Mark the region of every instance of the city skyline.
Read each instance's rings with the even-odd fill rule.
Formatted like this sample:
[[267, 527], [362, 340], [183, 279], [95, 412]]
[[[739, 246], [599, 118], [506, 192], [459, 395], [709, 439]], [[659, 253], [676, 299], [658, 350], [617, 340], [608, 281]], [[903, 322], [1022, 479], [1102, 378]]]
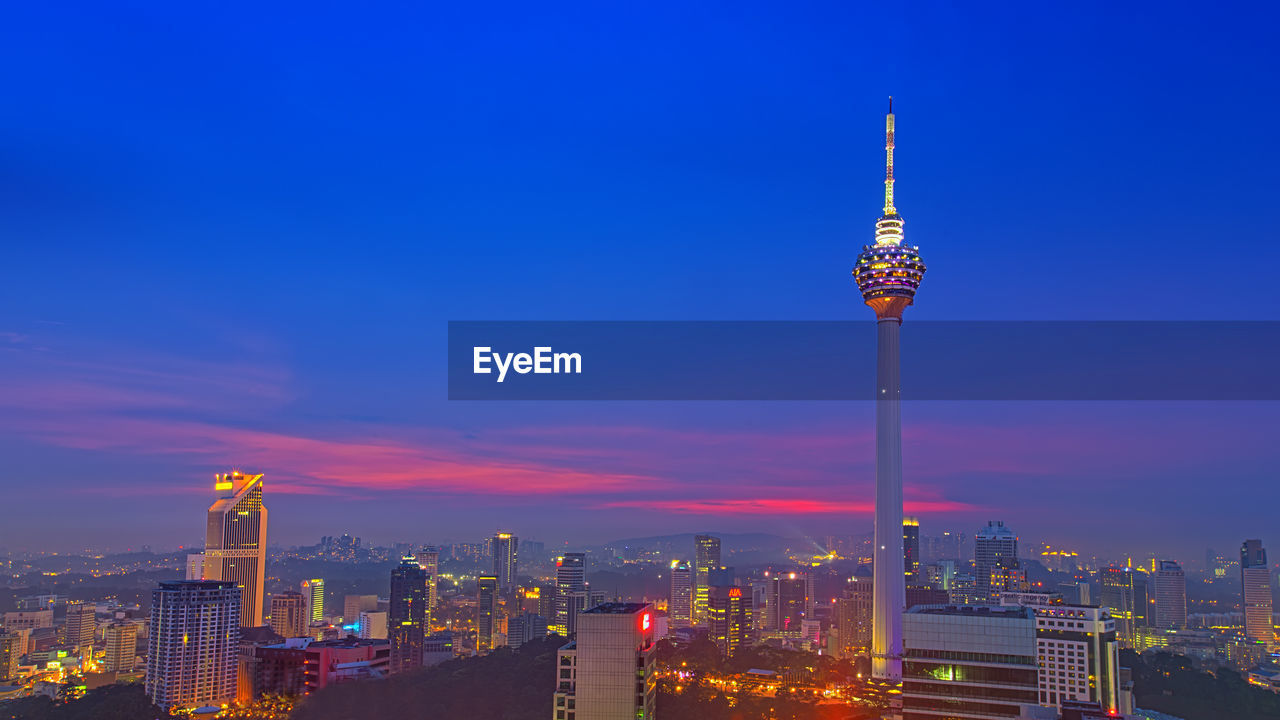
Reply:
[[[823, 27], [785, 9], [750, 7], [731, 28], [696, 12], [607, 10], [597, 18], [520, 17], [533, 31], [477, 31], [487, 20], [457, 10], [464, 31], [428, 44], [374, 16], [350, 20], [384, 39], [345, 65], [315, 42], [270, 32], [297, 19], [267, 12], [233, 61], [211, 41], [235, 19], [166, 9], [167, 19], [202, 42], [154, 37], [105, 53], [94, 12], [64, 20], [27, 6], [18, 25], [58, 28], [74, 41], [58, 58], [31, 33], [0, 50], [43, 59], [12, 91], [27, 112], [10, 117], [12, 198], [4, 216], [13, 245], [0, 324], [0, 438], [11, 499], [29, 509], [0, 531], [0, 546], [16, 550], [196, 545], [209, 474], [234, 466], [271, 477], [274, 544], [303, 544], [342, 530], [380, 541], [471, 539], [469, 527], [509, 527], [526, 537], [582, 543], [674, 532], [862, 533], [870, 528], [873, 479], [872, 403], [651, 403], [495, 405], [444, 400], [444, 324], [450, 319], [866, 319], [844, 274], [861, 246], [879, 177], [882, 99], [892, 91], [902, 111], [903, 202], [935, 272], [912, 319], [1275, 319], [1280, 301], [1265, 283], [1239, 283], [1228, 295], [1201, 292], [1201, 249], [1219, 230], [1223, 207], [1258, 266], [1280, 259], [1272, 242], [1276, 100], [1266, 93], [1266, 39], [1220, 17], [1112, 15], [1102, 26], [1028, 7], [1011, 13], [833, 8]], [[1151, 552], [1194, 561], [1206, 546], [1231, 548], [1237, 533], [1266, 540], [1280, 451], [1271, 439], [1280, 411], [1273, 403], [918, 403], [903, 428], [906, 511], [931, 528], [973, 532], [995, 516], [1025, 534], [1089, 552]], [[1099, 39], [1113, 54], [1056, 53], [1081, 31]], [[768, 29], [804, 39], [785, 54], [756, 42]], [[632, 31], [612, 45], [581, 31], [596, 21]], [[319, 11], [304, 22], [323, 36], [348, 22]], [[1092, 513], [1098, 495], [1126, 509], [1120, 524]], [[1223, 486], [1244, 489], [1254, 503], [1210, 502]], [[1143, 268], [1125, 278], [1123, 311], [1109, 267]], [[66, 533], [33, 546], [42, 528], [70, 519]], [[1194, 517], [1205, 535], [1173, 529], [1168, 519]], [[251, 125], [240, 110], [249, 101], [266, 111]], [[39, 502], [48, 486], [65, 490], [57, 504]], [[1043, 489], [1071, 487], [1046, 509]], [[342, 523], [316, 522], [341, 504]], [[550, 37], [564, 50], [538, 54]], [[852, 28], [895, 27], [883, 36]]]

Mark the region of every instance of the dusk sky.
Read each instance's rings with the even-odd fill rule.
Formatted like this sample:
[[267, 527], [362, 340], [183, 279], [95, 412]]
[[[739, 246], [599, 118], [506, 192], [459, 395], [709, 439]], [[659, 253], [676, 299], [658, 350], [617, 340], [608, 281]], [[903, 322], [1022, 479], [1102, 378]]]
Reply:
[[[18, 4], [0, 22], [0, 58], [7, 70], [0, 104], [0, 497], [0, 549], [168, 547], [201, 543], [214, 474], [233, 467], [265, 473], [270, 543], [301, 544], [346, 531], [376, 543], [474, 541], [500, 527], [553, 545], [678, 532], [862, 533], [871, 530], [874, 414], [872, 403], [449, 402], [444, 351], [448, 320], [873, 320], [849, 273], [881, 210], [884, 111], [891, 93], [897, 118], [897, 206], [930, 269], [902, 332], [915, 320], [1280, 320], [1274, 268], [1280, 267], [1277, 11], [1258, 4], [1073, 4], [1070, 16], [1040, 5], [765, 3], [703, 4], [475, 4], [362, 8], [332, 4]], [[1280, 402], [911, 402], [903, 405], [906, 513], [921, 516], [924, 535], [1003, 519], [1023, 537], [1113, 556], [1158, 554], [1198, 566], [1207, 545], [1228, 551], [1249, 536], [1280, 546]]]

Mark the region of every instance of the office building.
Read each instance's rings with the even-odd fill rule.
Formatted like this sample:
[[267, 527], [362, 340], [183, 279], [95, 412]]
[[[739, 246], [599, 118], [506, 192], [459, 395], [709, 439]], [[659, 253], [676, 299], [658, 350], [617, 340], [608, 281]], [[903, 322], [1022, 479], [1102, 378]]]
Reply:
[[164, 709], [190, 709], [208, 706], [219, 706], [235, 699], [237, 688], [237, 658], [240, 632], [242, 591], [235, 582], [210, 580], [190, 581], [163, 581], [152, 595], [147, 661], [146, 692], [155, 704]]
[[705, 624], [707, 617], [710, 584], [709, 579], [711, 571], [721, 568], [721, 543], [720, 538], [707, 535], [695, 535], [693, 622], [697, 625]]
[[918, 517], [904, 517], [903, 522], [903, 537], [905, 581], [907, 585], [915, 584], [919, 581], [920, 571], [920, 529]]
[[766, 612], [768, 616], [766, 623], [766, 631], [779, 637], [799, 637], [808, 604], [807, 583], [803, 574], [794, 572], [776, 574], [770, 577], [766, 601]]
[[357, 621], [361, 612], [370, 611], [375, 611], [378, 609], [379, 601], [378, 595], [347, 595], [344, 597], [343, 610], [343, 621], [348, 624]]
[[560, 635], [568, 637], [575, 631], [575, 621], [577, 613], [586, 607], [587, 599], [587, 589], [585, 579], [585, 558], [583, 553], [568, 553], [556, 559], [556, 583], [555, 616], [552, 630]]
[[883, 215], [877, 220], [874, 244], [864, 246], [852, 273], [866, 304], [875, 312], [877, 324], [876, 467], [875, 522], [873, 546], [874, 598], [872, 673], [878, 679], [900, 680], [902, 665], [902, 612], [905, 594], [905, 577], [898, 569], [904, 560], [903, 537], [903, 500], [900, 386], [900, 329], [905, 309], [912, 304], [926, 269], [916, 247], [904, 244], [903, 219], [895, 209], [893, 165], [895, 119], [891, 104], [886, 119], [886, 171]]
[[439, 549], [434, 546], [424, 546], [416, 555], [419, 564], [427, 575], [428, 589], [428, 625], [435, 616], [438, 605], [439, 559]]
[[391, 592], [388, 616], [388, 632], [391, 641], [390, 672], [396, 673], [420, 667], [422, 662], [423, 644], [428, 629], [426, 625], [427, 583], [426, 574], [413, 556], [404, 556], [400, 565], [392, 570], [390, 588]]
[[721, 582], [714, 581], [710, 588], [708, 604], [708, 636], [719, 648], [722, 655], [730, 657], [749, 644], [752, 627], [752, 612], [750, 592], [744, 592], [744, 588], [735, 584], [728, 578], [723, 578]]
[[1115, 624], [1117, 635], [1123, 647], [1130, 648], [1137, 646], [1142, 635], [1148, 626], [1148, 574], [1141, 570], [1126, 566], [1113, 565], [1099, 570], [1100, 592], [1100, 604], [1109, 609]]
[[360, 639], [352, 636], [340, 639], [320, 641], [309, 638], [291, 638], [277, 644], [259, 646], [254, 649], [255, 659], [252, 682], [254, 694], [259, 695], [269, 694], [299, 697], [333, 684], [354, 680], [383, 678], [389, 673], [391, 649], [386, 639]]
[[430, 635], [425, 639], [423, 660], [424, 666], [430, 666], [455, 658], [455, 633], [448, 631], [442, 631]]
[[272, 597], [270, 607], [270, 626], [274, 632], [285, 638], [301, 637], [307, 635], [307, 629], [311, 623], [306, 606], [306, 599], [302, 593], [294, 591], [285, 591]]
[[507, 645], [513, 648], [517, 648], [526, 643], [543, 638], [548, 634], [548, 624], [546, 618], [535, 613], [522, 612], [510, 618], [508, 622]]
[[388, 613], [379, 611], [361, 611], [356, 622], [356, 635], [359, 639], [374, 640], [388, 640]]
[[983, 602], [993, 601], [1000, 596], [998, 591], [993, 592], [991, 585], [992, 573], [1001, 559], [1017, 563], [1018, 537], [1000, 521], [989, 521], [986, 527], [975, 534], [974, 578], [979, 595]]
[[849, 659], [870, 650], [873, 621], [873, 574], [867, 566], [863, 565], [855, 570], [842, 598], [837, 599], [836, 608], [836, 623], [838, 646], [836, 654], [845, 659]]
[[1070, 702], [1095, 702], [1107, 712], [1121, 713], [1119, 653], [1119, 644], [1114, 621], [1106, 608], [1064, 603], [1057, 593], [1023, 593], [1007, 593], [1001, 601], [1006, 605], [1019, 605], [1029, 608], [1035, 614], [1037, 650], [1039, 665], [1038, 680], [1039, 704], [1065, 710]]
[[1016, 558], [999, 557], [995, 560], [990, 569], [990, 576], [988, 584], [989, 599], [998, 602], [1001, 595], [1007, 592], [1025, 592], [1029, 590], [1029, 584], [1026, 572]]
[[1151, 577], [1154, 600], [1152, 627], [1163, 629], [1184, 629], [1186, 625], [1186, 582], [1184, 570], [1177, 562], [1165, 560], [1160, 561], [1156, 570]]
[[493, 575], [497, 578], [499, 594], [508, 595], [516, 589], [518, 581], [518, 538], [510, 532], [498, 532], [491, 540], [493, 567]]
[[66, 605], [66, 614], [63, 628], [64, 634], [64, 644], [73, 649], [77, 653], [91, 651], [95, 639], [96, 625], [95, 606], [81, 601], [69, 601]]
[[204, 578], [205, 557], [203, 553], [192, 553], [187, 555], [185, 566], [185, 579], [192, 580], [200, 580]]
[[36, 630], [42, 628], [53, 628], [53, 609], [40, 609], [38, 610], [24, 610], [8, 611], [3, 614], [3, 626], [6, 631]]
[[105, 649], [103, 661], [103, 669], [107, 672], [129, 673], [133, 671], [136, 665], [137, 651], [138, 627], [137, 623], [126, 621], [116, 621], [107, 626], [104, 632], [105, 638]]
[[478, 576], [478, 583], [476, 619], [477, 631], [477, 639], [476, 644], [477, 652], [481, 654], [491, 651], [497, 644], [498, 596], [500, 592], [500, 582], [498, 578], [493, 576]]
[[22, 638], [17, 632], [0, 631], [0, 685], [6, 685], [17, 682], [19, 675], [19, 658], [24, 654], [22, 650]]
[[1038, 660], [1036, 619], [1031, 609], [1023, 607], [957, 606], [918, 606], [904, 613], [904, 652], [902, 696], [902, 720], [939, 720], [943, 718], [962, 718], [976, 720], [1006, 720], [1019, 717], [1022, 705], [1039, 704]]
[[1242, 543], [1240, 559], [1245, 635], [1250, 642], [1259, 643], [1270, 649], [1274, 646], [1275, 642], [1272, 620], [1273, 606], [1270, 569], [1267, 563], [1267, 556], [1260, 540], [1250, 539]]
[[686, 628], [692, 626], [693, 598], [693, 572], [690, 562], [683, 560], [673, 560], [670, 565], [670, 590], [668, 608], [669, 626], [673, 628]]
[[560, 649], [557, 659], [558, 685], [553, 698], [553, 720], [653, 720], [655, 694], [653, 620], [649, 605], [642, 603], [606, 603], [584, 611], [578, 618], [577, 640]]
[[325, 618], [325, 584], [323, 579], [315, 578], [301, 581], [300, 592], [304, 599], [304, 612], [307, 626], [313, 622], [323, 622]]
[[263, 625], [266, 537], [268, 513], [263, 503], [263, 474], [251, 475], [233, 471], [215, 476], [215, 491], [218, 497], [208, 511], [203, 578], [209, 580], [233, 582], [242, 592], [240, 627], [255, 627]]

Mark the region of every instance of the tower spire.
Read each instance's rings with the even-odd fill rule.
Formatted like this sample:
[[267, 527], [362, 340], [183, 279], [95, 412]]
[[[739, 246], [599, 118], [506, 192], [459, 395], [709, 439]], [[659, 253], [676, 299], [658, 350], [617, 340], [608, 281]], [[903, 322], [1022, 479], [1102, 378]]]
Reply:
[[894, 163], [893, 159], [894, 143], [894, 129], [895, 117], [892, 110], [892, 96], [889, 96], [889, 111], [886, 117], [886, 170], [884, 216], [896, 215], [896, 210], [894, 206]]

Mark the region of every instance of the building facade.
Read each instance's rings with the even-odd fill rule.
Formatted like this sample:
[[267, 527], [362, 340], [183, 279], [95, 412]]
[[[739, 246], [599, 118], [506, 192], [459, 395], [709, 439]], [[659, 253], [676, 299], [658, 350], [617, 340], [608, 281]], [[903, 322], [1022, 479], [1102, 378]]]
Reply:
[[477, 633], [476, 648], [478, 653], [482, 654], [493, 650], [497, 645], [498, 595], [500, 591], [500, 579], [493, 576], [479, 576], [478, 581], [476, 619]]
[[581, 553], [568, 553], [556, 559], [555, 615], [552, 630], [561, 635], [567, 637], [573, 634], [576, 628], [576, 617], [579, 611], [585, 608], [588, 599], [585, 577], [585, 556]]
[[405, 556], [399, 566], [391, 571], [390, 604], [388, 612], [388, 632], [391, 642], [389, 671], [393, 673], [401, 672], [421, 666], [426, 632], [427, 581], [425, 572], [413, 556]]
[[975, 535], [974, 578], [979, 595], [983, 597], [985, 602], [998, 600], [999, 593], [991, 590], [992, 571], [1002, 559], [1017, 563], [1018, 537], [1000, 521], [989, 521], [987, 525]]
[[750, 592], [739, 585], [727, 583], [723, 584], [715, 583], [710, 586], [708, 613], [708, 636], [719, 648], [722, 655], [731, 657], [750, 643], [752, 627], [752, 612]]
[[263, 600], [264, 596], [266, 537], [268, 513], [263, 503], [263, 474], [251, 475], [234, 471], [215, 476], [215, 491], [218, 497], [208, 511], [203, 573], [203, 579], [233, 582], [242, 592], [240, 627], [257, 627], [263, 624]]
[[1100, 604], [1108, 609], [1115, 622], [1117, 635], [1123, 647], [1130, 648], [1136, 647], [1149, 624], [1148, 619], [1149, 608], [1148, 575], [1145, 571], [1127, 566], [1112, 565], [1099, 570], [1100, 590]]
[[653, 616], [649, 605], [644, 603], [605, 603], [582, 612], [579, 617], [576, 640], [559, 650], [557, 664], [557, 687], [554, 693], [552, 720], [652, 720], [656, 693], [654, 670]]
[[518, 539], [514, 534], [507, 532], [498, 532], [492, 539], [491, 545], [493, 556], [493, 575], [497, 578], [499, 593], [506, 595], [511, 593], [516, 589], [518, 581]]
[[692, 626], [693, 600], [693, 574], [691, 564], [685, 560], [673, 560], [670, 565], [670, 588], [668, 606], [669, 625], [673, 628], [686, 628]]
[[103, 661], [103, 669], [108, 672], [126, 673], [134, 671], [137, 655], [138, 626], [135, 622], [122, 621], [110, 623], [104, 631], [105, 639], [105, 649]]
[[1272, 616], [1273, 610], [1270, 569], [1267, 563], [1267, 556], [1260, 540], [1250, 539], [1243, 543], [1241, 549], [1241, 563], [1242, 592], [1245, 633], [1247, 640], [1254, 643], [1259, 643], [1269, 649], [1275, 646]]
[[1151, 578], [1153, 587], [1154, 605], [1153, 610], [1152, 627], [1163, 629], [1186, 629], [1187, 616], [1186, 580], [1184, 570], [1177, 562], [1165, 560], [1159, 563]]
[[242, 591], [233, 581], [188, 581], [162, 582], [152, 595], [146, 679], [146, 693], [158, 707], [191, 709], [208, 706], [219, 706], [235, 699], [237, 688], [237, 667]]
[[325, 618], [325, 584], [323, 579], [315, 578], [301, 581], [300, 592], [304, 599], [304, 612], [307, 625], [314, 622], [323, 622]]
[[306, 600], [301, 592], [293, 591], [285, 591], [279, 594], [272, 596], [270, 606], [270, 626], [274, 632], [285, 638], [301, 637], [307, 635], [307, 630], [310, 624], [310, 618], [307, 613]]
[[905, 580], [908, 585], [918, 582], [921, 562], [920, 549], [920, 529], [918, 517], [905, 517], [903, 521], [903, 533], [904, 567]]
[[693, 594], [693, 624], [698, 625], [706, 624], [710, 587], [710, 573], [721, 568], [721, 538], [708, 535], [695, 535], [695, 549]]

